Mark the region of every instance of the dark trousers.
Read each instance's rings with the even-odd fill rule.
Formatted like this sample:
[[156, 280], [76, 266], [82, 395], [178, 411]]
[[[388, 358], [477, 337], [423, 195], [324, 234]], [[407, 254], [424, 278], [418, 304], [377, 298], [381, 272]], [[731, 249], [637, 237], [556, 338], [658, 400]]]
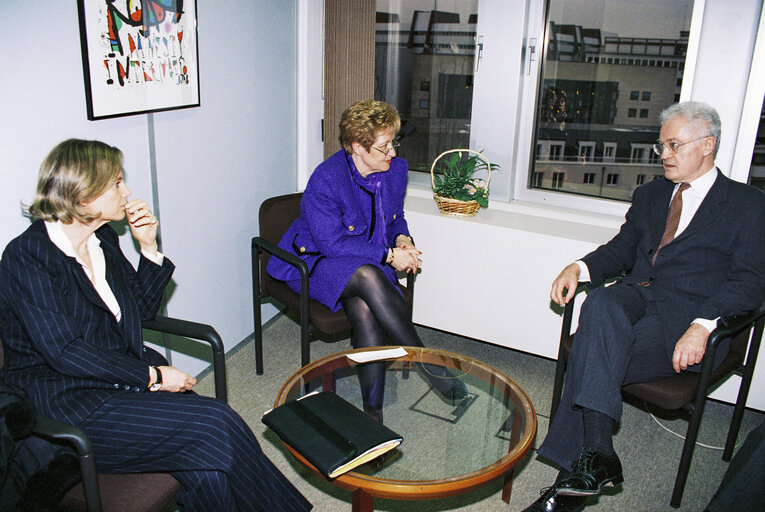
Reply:
[[182, 511], [279, 511], [286, 512], [311, 510], [311, 506], [293, 485], [282, 475], [261, 450], [251, 430], [236, 412], [219, 400], [190, 393], [159, 392], [126, 393], [116, 394], [97, 409], [80, 425], [93, 443], [98, 470], [105, 473], [169, 472], [182, 484], [183, 488], [175, 499]]
[[651, 298], [650, 289], [637, 285], [617, 284], [593, 290], [583, 304], [567, 367], [565, 385], [557, 412], [551, 421], [547, 436], [538, 451], [539, 455], [569, 471], [583, 448], [583, 425], [581, 408], [587, 408], [606, 414], [616, 422], [620, 421], [622, 410], [621, 386], [625, 384], [648, 381], [673, 375], [671, 353], [665, 345], [655, 303]]
[[765, 422], [749, 433], [749, 434], [731, 461], [729, 466], [715, 495], [707, 507], [707, 512], [723, 512], [736, 511], [759, 512], [765, 511], [765, 451]]

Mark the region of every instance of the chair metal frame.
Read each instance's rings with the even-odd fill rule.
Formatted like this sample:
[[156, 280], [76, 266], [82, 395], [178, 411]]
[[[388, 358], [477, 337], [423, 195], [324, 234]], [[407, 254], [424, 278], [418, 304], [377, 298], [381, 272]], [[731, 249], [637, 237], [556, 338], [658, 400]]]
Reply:
[[[713, 366], [719, 345], [723, 340], [737, 336], [750, 329], [752, 333], [743, 363], [731, 372], [740, 374], [742, 378], [722, 457], [728, 463], [731, 459], [744, 413], [765, 324], [765, 302], [756, 310], [744, 315], [726, 319], [725, 325], [719, 325], [709, 336], [696, 387], [695, 398], [681, 407], [691, 414], [670, 503], [674, 509], [680, 506], [708, 393], [711, 386], [724, 379], [730, 374], [726, 374], [717, 379], [712, 379]], [[570, 332], [574, 308], [574, 298], [565, 305], [556, 369], [550, 418], [552, 419], [560, 403], [568, 354], [564, 346], [567, 338], [573, 334]], [[633, 390], [628, 386], [624, 386], [623, 391], [639, 398], [650, 401]], [[668, 379], [678, 379], [677, 375]], [[584, 289], [580, 287], [577, 291]]]

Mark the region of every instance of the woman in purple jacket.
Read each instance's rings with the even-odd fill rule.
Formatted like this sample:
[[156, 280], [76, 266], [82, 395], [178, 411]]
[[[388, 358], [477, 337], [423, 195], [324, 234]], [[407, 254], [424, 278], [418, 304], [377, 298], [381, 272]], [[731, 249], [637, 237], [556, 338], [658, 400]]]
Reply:
[[[340, 124], [342, 149], [319, 165], [310, 178], [301, 202], [301, 214], [284, 235], [278, 246], [301, 257], [309, 266], [310, 296], [335, 311], [344, 309], [354, 330], [354, 347], [384, 346], [386, 335], [397, 345], [423, 346], [410, 318], [409, 310], [398, 288], [396, 271], [416, 272], [421, 265], [420, 254], [409, 232], [403, 209], [408, 167], [406, 161], [396, 158], [398, 145], [395, 138], [400, 126], [400, 119], [394, 107], [381, 101], [367, 100], [355, 103], [343, 112]], [[384, 372], [381, 364], [371, 364], [359, 368], [365, 410], [380, 420], [384, 387]], [[425, 373], [440, 393], [451, 401], [461, 401], [467, 394], [464, 384], [441, 369], [428, 367]], [[268, 265], [268, 274], [287, 283], [297, 293], [301, 293], [298, 269], [273, 256]]]

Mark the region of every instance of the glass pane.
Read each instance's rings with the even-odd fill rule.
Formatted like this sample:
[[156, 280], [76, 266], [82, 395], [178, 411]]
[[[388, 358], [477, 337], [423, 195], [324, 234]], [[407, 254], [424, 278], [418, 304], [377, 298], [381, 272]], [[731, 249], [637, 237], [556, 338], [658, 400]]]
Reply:
[[478, 0], [453, 0], [445, 10], [431, 0], [413, 0], [405, 2], [390, 0], [377, 0], [376, 29], [375, 99], [386, 101], [397, 108], [402, 118], [402, 142], [399, 154], [408, 161], [410, 169], [430, 172], [430, 164], [443, 150], [469, 147], [470, 127], [473, 87], [473, 73]]
[[550, 0], [547, 21], [547, 45], [540, 82], [533, 170], [529, 175], [529, 187], [628, 201], [636, 187], [646, 181], [664, 175], [660, 160], [650, 147], [658, 138], [660, 129], [659, 114], [665, 108], [679, 100], [694, 0], [669, 0], [660, 3], [630, 0]]

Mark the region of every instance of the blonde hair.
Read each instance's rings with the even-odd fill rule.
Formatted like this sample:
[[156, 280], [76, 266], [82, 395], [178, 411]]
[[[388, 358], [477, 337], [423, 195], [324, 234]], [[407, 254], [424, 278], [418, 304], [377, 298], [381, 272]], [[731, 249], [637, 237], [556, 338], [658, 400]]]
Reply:
[[39, 170], [36, 198], [26, 211], [32, 217], [46, 221], [60, 221], [68, 225], [75, 219], [87, 224], [97, 217], [85, 212], [82, 203], [97, 198], [116, 180], [122, 170], [122, 152], [118, 149], [102, 142], [76, 139], [69, 139], [60, 143], [47, 155]]
[[385, 102], [374, 100], [363, 100], [355, 103], [349, 107], [343, 112], [339, 126], [340, 130], [340, 141], [345, 151], [352, 152], [352, 143], [356, 142], [360, 144], [368, 151], [379, 135], [390, 133], [396, 134], [399, 130], [401, 125], [399, 114], [393, 106]]

